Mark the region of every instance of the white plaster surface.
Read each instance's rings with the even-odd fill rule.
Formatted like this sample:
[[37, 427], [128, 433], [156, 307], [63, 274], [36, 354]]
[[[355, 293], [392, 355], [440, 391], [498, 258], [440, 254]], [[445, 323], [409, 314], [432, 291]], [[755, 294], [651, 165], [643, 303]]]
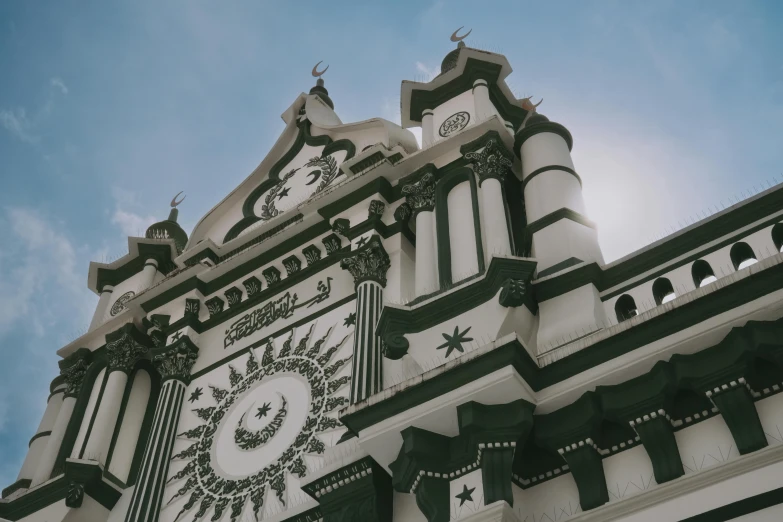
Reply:
[[452, 188], [447, 197], [448, 211], [448, 224], [450, 245], [452, 282], [457, 282], [479, 272], [474, 219], [473, 215], [472, 196], [469, 182], [465, 181]]
[[136, 448], [139, 435], [144, 419], [151, 391], [151, 380], [149, 374], [144, 370], [139, 370], [134, 377], [130, 394], [120, 426], [120, 430], [112, 453], [108, 468], [112, 474], [123, 482], [127, 481]]
[[94, 382], [88, 403], [84, 413], [78, 434], [71, 453], [71, 458], [80, 458], [81, 451], [86, 437], [92, 415], [95, 410], [97, 401], [104, 379], [106, 373], [106, 369], [102, 369], [98, 374]]

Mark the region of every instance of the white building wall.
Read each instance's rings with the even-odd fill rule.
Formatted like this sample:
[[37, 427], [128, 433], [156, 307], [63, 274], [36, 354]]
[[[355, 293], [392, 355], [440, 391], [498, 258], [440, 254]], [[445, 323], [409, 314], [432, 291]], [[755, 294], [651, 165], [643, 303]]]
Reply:
[[147, 407], [151, 391], [151, 380], [149, 374], [143, 370], [139, 370], [134, 377], [131, 390], [109, 465], [109, 472], [123, 482], [127, 481]]
[[94, 382], [87, 406], [84, 413], [79, 431], [71, 453], [71, 458], [81, 458], [80, 452], [85, 441], [91, 420], [96, 407], [101, 388], [102, 388], [104, 379], [106, 373], [106, 369], [102, 369], [98, 374]]

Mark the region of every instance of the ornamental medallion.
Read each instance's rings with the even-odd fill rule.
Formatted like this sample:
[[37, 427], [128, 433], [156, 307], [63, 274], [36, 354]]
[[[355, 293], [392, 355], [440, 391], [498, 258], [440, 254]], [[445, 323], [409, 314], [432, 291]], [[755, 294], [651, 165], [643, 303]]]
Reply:
[[135, 296], [135, 291], [128, 291], [122, 295], [115, 301], [110, 310], [110, 316], [116, 316], [126, 308], [125, 304]]
[[350, 378], [344, 371], [350, 360], [350, 331], [340, 339], [330, 339], [334, 326], [318, 339], [313, 339], [314, 324], [297, 343], [292, 329], [277, 354], [270, 338], [260, 358], [251, 349], [244, 373], [229, 365], [229, 389], [209, 385], [215, 406], [192, 409], [201, 423], [177, 436], [191, 442], [171, 460], [188, 460], [187, 465], [169, 479], [169, 483], [187, 479], [168, 501], [168, 505], [180, 497], [189, 496], [174, 520], [179, 520], [192, 510], [189, 520], [200, 521], [212, 512], [210, 520], [228, 520], [238, 522], [248, 509], [255, 520], [262, 520], [266, 495], [273, 495], [281, 505], [288, 506], [287, 488], [291, 477], [302, 478], [309, 472], [306, 458], [322, 456], [330, 440], [324, 434], [342, 427], [336, 416], [339, 409], [348, 405], [345, 391]]
[[460, 131], [466, 127], [470, 120], [470, 114], [464, 111], [460, 111], [447, 118], [442, 124], [439, 129], [439, 135], [442, 137], [448, 137]]

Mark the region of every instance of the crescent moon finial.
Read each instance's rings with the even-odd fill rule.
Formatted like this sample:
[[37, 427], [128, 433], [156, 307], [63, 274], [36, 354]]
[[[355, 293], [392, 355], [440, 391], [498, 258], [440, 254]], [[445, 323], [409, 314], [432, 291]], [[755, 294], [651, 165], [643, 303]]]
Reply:
[[180, 191], [171, 201], [170, 206], [175, 209], [178, 205], [182, 203], [186, 197], [187, 196], [183, 196], [178, 202], [177, 199], [184, 191]]
[[312, 76], [317, 78], [321, 76], [328, 70], [329, 66], [328, 64], [326, 68], [319, 72], [317, 69], [318, 67], [322, 62], [323, 61], [320, 61], [313, 67], [312, 72]]
[[462, 26], [456, 30], [451, 36], [450, 38], [452, 42], [459, 42], [463, 40], [472, 32], [472, 28], [464, 35], [462, 36], [458, 36], [458, 32], [464, 28], [464, 26]]

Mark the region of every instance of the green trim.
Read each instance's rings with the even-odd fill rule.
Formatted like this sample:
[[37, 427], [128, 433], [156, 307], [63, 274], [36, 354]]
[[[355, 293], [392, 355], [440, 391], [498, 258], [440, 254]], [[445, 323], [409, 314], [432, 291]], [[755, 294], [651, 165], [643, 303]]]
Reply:
[[28, 448], [30, 448], [35, 440], [39, 438], [44, 437], [51, 435], [51, 430], [47, 430], [49, 431], [43, 431], [36, 434], [32, 437], [31, 438], [28, 443]]
[[[525, 259], [493, 258], [483, 280], [472, 284], [463, 285], [444, 298], [436, 299], [415, 308], [406, 307], [402, 309], [384, 306], [375, 331], [384, 341], [385, 356], [392, 359], [398, 359], [407, 353], [408, 342], [404, 335], [420, 332], [459, 315], [494, 297], [508, 279], [529, 282], [535, 268], [535, 261]], [[536, 309], [530, 293], [526, 292], [525, 304], [535, 315]]]
[[97, 277], [96, 288], [100, 294], [104, 286], [109, 285], [115, 287], [126, 280], [141, 272], [146, 264], [149, 258], [155, 259], [158, 263], [157, 270], [166, 275], [176, 268], [171, 257], [171, 249], [170, 245], [157, 243], [153, 244], [145, 243], [137, 243], [138, 254], [119, 267], [113, 268], [98, 267], [96, 277]]
[[101, 370], [106, 369], [104, 380], [108, 375], [107, 363], [105, 353], [105, 348], [101, 347], [100, 352], [96, 351], [92, 353], [93, 360], [88, 369], [82, 384], [60, 447], [50, 478], [58, 475], [62, 473], [64, 468], [65, 460], [70, 457], [74, 445], [76, 441], [95, 381]]
[[527, 125], [518, 131], [515, 136], [514, 149], [517, 154], [521, 154], [521, 147], [525, 141], [531, 137], [540, 133], [552, 133], [561, 136], [567, 145], [570, 152], [573, 146], [573, 139], [568, 129], [559, 123], [547, 121], [543, 121], [532, 125]]
[[97, 462], [90, 463], [71, 461], [67, 461], [65, 465], [65, 479], [70, 484], [75, 483], [84, 485], [84, 492], [108, 510], [111, 511], [121, 496], [121, 492], [113, 488], [102, 480], [103, 474], [102, 470]]
[[393, 522], [393, 491], [388, 473], [370, 457], [365, 457], [340, 468], [308, 484], [303, 485], [302, 489], [320, 504], [320, 509], [324, 520], [339, 522]]
[[254, 207], [257, 201], [270, 189], [280, 183], [279, 174], [288, 163], [293, 160], [306, 144], [312, 147], [325, 146], [320, 157], [325, 157], [337, 151], [346, 151], [346, 156], [343, 161], [347, 161], [355, 155], [355, 146], [350, 140], [344, 139], [333, 141], [328, 135], [314, 136], [310, 134], [311, 123], [306, 119], [297, 123], [299, 130], [296, 138], [290, 149], [274, 164], [265, 180], [249, 194], [242, 206], [243, 218], [230, 229], [223, 240], [223, 244], [235, 238], [244, 230], [261, 219], [254, 214]]
[[529, 112], [508, 100], [498, 85], [502, 68], [499, 64], [483, 61], [472, 57], [467, 59], [464, 70], [458, 77], [432, 90], [412, 89], [410, 96], [410, 104], [409, 119], [414, 122], [422, 122], [422, 112], [427, 109], [433, 110], [440, 105], [464, 92], [472, 90], [475, 80], [482, 79], [486, 81], [490, 100], [498, 111], [503, 119], [512, 122], [515, 127], [520, 126]]
[[[341, 259], [339, 255], [329, 255], [304, 268], [298, 272], [277, 282], [272, 286], [260, 291], [253, 296], [232, 307], [224, 308], [220, 313], [210, 314], [209, 318], [203, 321], [193, 316], [184, 316], [167, 327], [163, 331], [167, 336], [187, 326], [191, 328], [198, 333], [202, 333], [238, 315], [245, 313], [250, 309], [283, 292], [295, 285], [312, 277], [338, 263]], [[348, 251], [346, 247], [339, 252]]]
[[[28, 489], [31, 484], [31, 479], [19, 479], [14, 483], [7, 487], [2, 490], [2, 498], [6, 498], [14, 492], [20, 489]], [[0, 513], [2, 513], [2, 505], [4, 504], [0, 504]]]
[[474, 227], [473, 232], [476, 244], [478, 274], [484, 273], [485, 267], [478, 201], [477, 186], [474, 173], [468, 167], [460, 167], [443, 175], [437, 183], [435, 199], [436, 229], [438, 252], [438, 268], [441, 288], [447, 287], [452, 284], [450, 235], [448, 215], [448, 194], [456, 185], [468, 180], [470, 188]]
[[386, 178], [380, 177], [363, 185], [345, 196], [334, 202], [326, 205], [318, 210], [319, 214], [328, 221], [336, 216], [368, 198], [377, 194], [384, 198], [388, 204], [400, 198], [399, 189], [395, 190]]
[[739, 385], [711, 396], [712, 400], [722, 415], [731, 432], [740, 454], [747, 454], [766, 447], [768, 443], [756, 409], [753, 405], [754, 400], [746, 386]]
[[526, 229], [526, 233], [532, 240], [532, 235], [541, 230], [563, 219], [568, 219], [593, 229], [597, 228], [595, 223], [582, 215], [568, 208], [562, 208], [544, 216], [533, 222], [528, 224]]
[[540, 174], [551, 171], [560, 171], [568, 173], [574, 176], [579, 183], [582, 188], [582, 181], [579, 175], [571, 168], [559, 165], [549, 165], [537, 169], [529, 174], [522, 182], [523, 190], [531, 180]]
[[7, 503], [0, 503], [0, 516], [11, 521], [16, 521], [26, 517], [35, 512], [43, 509], [65, 498], [68, 490], [68, 481], [63, 475], [55, 480], [44, 484], [32, 491], [27, 493], [12, 501]]
[[[253, 349], [266, 344], [270, 338], [275, 338], [292, 329], [312, 321], [314, 315], [312, 314], [280, 329], [236, 352], [192, 374], [191, 375], [191, 381], [195, 380], [200, 377], [214, 370], [247, 353]], [[315, 313], [323, 315], [347, 303], [356, 299], [356, 294], [352, 294], [324, 308], [320, 311]]]
[[[315, 240], [323, 234], [331, 230], [328, 222], [319, 222], [291, 238], [252, 257], [246, 262], [210, 282], [202, 281], [195, 276], [165, 291], [141, 305], [143, 310], [148, 313], [184, 295], [193, 290], [200, 292], [205, 298], [237, 280], [247, 277], [250, 273], [304, 245]], [[238, 310], [241, 306], [233, 308]]]
[[537, 273], [537, 278], [543, 278], [558, 272], [579, 264], [584, 262], [582, 260], [574, 257], [572, 257], [560, 262], [555, 264]]
[[[125, 412], [135, 378], [140, 369], [146, 371], [150, 379], [150, 393], [134, 451], [133, 457], [126, 482], [122, 487], [130, 486], [134, 484], [148, 439], [161, 386], [161, 378], [149, 360], [145, 359], [138, 362], [132, 373], [129, 377], [118, 414], [118, 420], [111, 441], [105, 466], [106, 473], [109, 478], [114, 477], [108, 471], [110, 467], [119, 434], [123, 425]], [[121, 483], [120, 479], [115, 477], [116, 483]]]
[[[111, 374], [111, 369], [107, 366], [99, 391], [97, 398], [95, 402], [84, 438], [82, 442], [82, 446], [79, 450], [78, 458], [84, 458], [84, 451], [89, 441], [93, 426], [101, 405], [102, 399], [109, 377]], [[86, 410], [87, 405], [85, 405], [85, 414]], [[91, 459], [95, 457], [87, 457]], [[90, 392], [92, 392], [91, 388]]]
[[[451, 391], [504, 367], [512, 366], [534, 391], [539, 391], [608, 361], [692, 326], [726, 311], [739, 307], [746, 303], [783, 288], [783, 265], [778, 265], [718, 290], [708, 299], [699, 299], [683, 305], [674, 313], [663, 314], [594, 344], [565, 358], [541, 368], [537, 366], [523, 346], [515, 340], [454, 367], [448, 372], [440, 374], [397, 392], [387, 399], [369, 404], [357, 411], [341, 416], [341, 420], [353, 433], [359, 433], [366, 428]], [[387, 343], [398, 340], [387, 333], [396, 330], [408, 331], [407, 321], [413, 322], [425, 314], [387, 308], [382, 313], [378, 328]], [[714, 360], [714, 355], [703, 355], [695, 367], [704, 366]], [[410, 331], [419, 331], [431, 326], [428, 322], [410, 327]], [[716, 385], [723, 385], [728, 378], [718, 372], [722, 379]], [[707, 391], [713, 383], [704, 381]], [[399, 349], [400, 342], [391, 348]], [[393, 310], [396, 316], [388, 315]]]
[[783, 487], [776, 489], [740, 500], [682, 520], [681, 522], [724, 522], [783, 503]]

